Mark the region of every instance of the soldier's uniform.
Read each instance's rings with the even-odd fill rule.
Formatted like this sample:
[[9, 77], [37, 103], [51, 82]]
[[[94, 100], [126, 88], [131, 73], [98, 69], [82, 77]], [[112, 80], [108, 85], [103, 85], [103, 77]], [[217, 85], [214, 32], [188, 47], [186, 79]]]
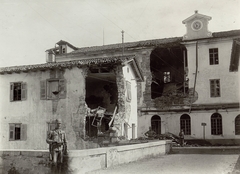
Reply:
[[184, 133], [182, 129], [179, 134], [180, 141], [180, 145], [183, 146], [184, 146]]
[[[56, 164], [58, 162], [62, 163], [63, 161], [63, 156], [64, 152], [66, 152], [67, 145], [66, 136], [65, 132], [57, 127], [52, 131], [49, 132], [46, 142], [50, 145], [49, 149], [50, 153], [50, 160], [54, 160], [52, 161]], [[56, 119], [56, 124], [61, 124], [61, 120], [59, 118], [57, 121]]]

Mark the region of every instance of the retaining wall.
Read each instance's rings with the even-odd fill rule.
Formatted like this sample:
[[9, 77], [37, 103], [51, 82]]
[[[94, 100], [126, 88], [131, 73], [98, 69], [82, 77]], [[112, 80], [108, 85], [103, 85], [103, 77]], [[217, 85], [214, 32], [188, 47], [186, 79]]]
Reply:
[[110, 167], [121, 164], [126, 163], [137, 161], [146, 158], [154, 157], [166, 154], [170, 152], [171, 145], [171, 141], [160, 140], [162, 141], [151, 142], [131, 145], [129, 145], [108, 147], [92, 149], [80, 150], [70, 150], [67, 155], [64, 159], [64, 163], [61, 168], [57, 167], [53, 167], [48, 159], [49, 155], [48, 151], [44, 150], [0, 150], [0, 173], [11, 173], [17, 172], [20, 174], [37, 174], [49, 174], [60, 170], [65, 173], [71, 173], [75, 174], [80, 173], [84, 173], [95, 170]]

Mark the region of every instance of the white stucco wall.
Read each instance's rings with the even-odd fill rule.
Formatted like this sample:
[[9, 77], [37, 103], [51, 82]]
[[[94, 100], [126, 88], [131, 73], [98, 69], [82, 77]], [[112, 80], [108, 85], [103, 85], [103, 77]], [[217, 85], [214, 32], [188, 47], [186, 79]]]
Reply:
[[[72, 114], [77, 112], [79, 105], [79, 96], [83, 96], [85, 87], [84, 79], [81, 73], [82, 69], [74, 68], [70, 70], [66, 69], [64, 74], [64, 78], [67, 79], [67, 95], [66, 99], [60, 99], [57, 104], [57, 108], [55, 113], [52, 112], [53, 102], [52, 100], [40, 100], [40, 81], [45, 80], [50, 78], [49, 71], [42, 71], [23, 73], [15, 74], [17, 73], [0, 75], [1, 88], [0, 89], [0, 100], [1, 104], [0, 109], [0, 149], [47, 149], [48, 147], [46, 142], [47, 126], [47, 122], [51, 120], [51, 119], [62, 118], [63, 124], [63, 129], [66, 130], [68, 141], [69, 139], [69, 147], [73, 149], [75, 148], [75, 134], [72, 128]], [[27, 83], [27, 100], [10, 102], [10, 82], [19, 82], [21, 81]], [[9, 141], [9, 123], [18, 123], [27, 124], [27, 141]], [[70, 82], [69, 79], [73, 79]]]
[[[126, 100], [127, 94], [127, 90], [125, 90], [125, 97], [126, 103], [129, 107], [130, 105], [130, 116], [128, 121], [127, 119], [129, 125], [128, 128], [128, 139], [132, 139], [134, 137], [137, 138], [137, 127], [138, 129], [137, 121], [138, 117], [137, 110], [137, 85], [136, 80], [133, 73], [132, 69], [127, 65], [123, 67], [123, 73], [125, 81], [125, 82], [127, 81], [131, 83], [131, 100], [129, 101]], [[135, 134], [133, 137], [132, 133], [132, 124], [135, 124]], [[125, 86], [126, 88], [126, 83]], [[127, 110], [127, 107], [126, 108]]]
[[[234, 103], [239, 102], [239, 72], [229, 72], [230, 61], [231, 57], [232, 44], [232, 40], [228, 39], [223, 40], [205, 41], [199, 41], [198, 46], [198, 71], [196, 85], [196, 91], [198, 94], [198, 99], [194, 104], [203, 104], [224, 103]], [[188, 65], [189, 71], [188, 75], [189, 81], [189, 88], [194, 88], [194, 82], [196, 67], [196, 47], [195, 43], [188, 45], [186, 45], [188, 54]], [[210, 79], [220, 79], [220, 97], [210, 97]], [[209, 60], [209, 48], [218, 48], [219, 54], [219, 64], [215, 65], [210, 65]]]
[[140, 117], [141, 121], [139, 124], [139, 136], [143, 136], [144, 133], [148, 130], [148, 126], [151, 125], [151, 118], [153, 115], [157, 115], [161, 117], [161, 132], [163, 133], [170, 132], [176, 135], [178, 135], [180, 131], [180, 118], [183, 114], [187, 114], [190, 116], [191, 122], [191, 135], [185, 135], [186, 140], [187, 139], [202, 139], [204, 138], [203, 133], [203, 127], [200, 123], [206, 123], [205, 130], [205, 139], [239, 139], [240, 135], [235, 135], [235, 121], [234, 121], [239, 112], [237, 109], [232, 109], [227, 110], [219, 110], [218, 112], [222, 117], [222, 130], [223, 134], [221, 135], [211, 135], [211, 115], [216, 112], [212, 110], [210, 111], [204, 111], [206, 110], [192, 112], [189, 114], [188, 112], [182, 113], [160, 113], [156, 112], [148, 113], [145, 115], [141, 115]]

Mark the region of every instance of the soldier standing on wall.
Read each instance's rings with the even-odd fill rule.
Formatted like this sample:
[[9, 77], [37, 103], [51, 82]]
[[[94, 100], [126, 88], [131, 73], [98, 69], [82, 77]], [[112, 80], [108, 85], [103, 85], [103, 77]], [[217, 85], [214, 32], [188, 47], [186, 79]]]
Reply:
[[53, 161], [53, 164], [56, 165], [58, 163], [63, 163], [63, 154], [66, 153], [67, 147], [66, 135], [64, 131], [62, 130], [61, 129], [61, 119], [56, 119], [56, 126], [54, 130], [49, 133], [46, 141], [50, 146], [49, 150]]

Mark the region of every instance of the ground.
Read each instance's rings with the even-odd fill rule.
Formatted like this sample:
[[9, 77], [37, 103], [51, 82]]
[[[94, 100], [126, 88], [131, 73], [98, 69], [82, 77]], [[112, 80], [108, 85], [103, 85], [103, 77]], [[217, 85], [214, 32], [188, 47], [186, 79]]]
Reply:
[[240, 164], [239, 155], [226, 155], [210, 154], [212, 155], [206, 154], [172, 154], [170, 155], [162, 156], [157, 158], [145, 159], [138, 162], [131, 163], [118, 166], [102, 170], [93, 171], [88, 173], [89, 174], [129, 174], [136, 174], [134, 173], [143, 174], [156, 174], [160, 173], [167, 174], [209, 174], [207, 173], [216, 174], [235, 174], [240, 173]]

